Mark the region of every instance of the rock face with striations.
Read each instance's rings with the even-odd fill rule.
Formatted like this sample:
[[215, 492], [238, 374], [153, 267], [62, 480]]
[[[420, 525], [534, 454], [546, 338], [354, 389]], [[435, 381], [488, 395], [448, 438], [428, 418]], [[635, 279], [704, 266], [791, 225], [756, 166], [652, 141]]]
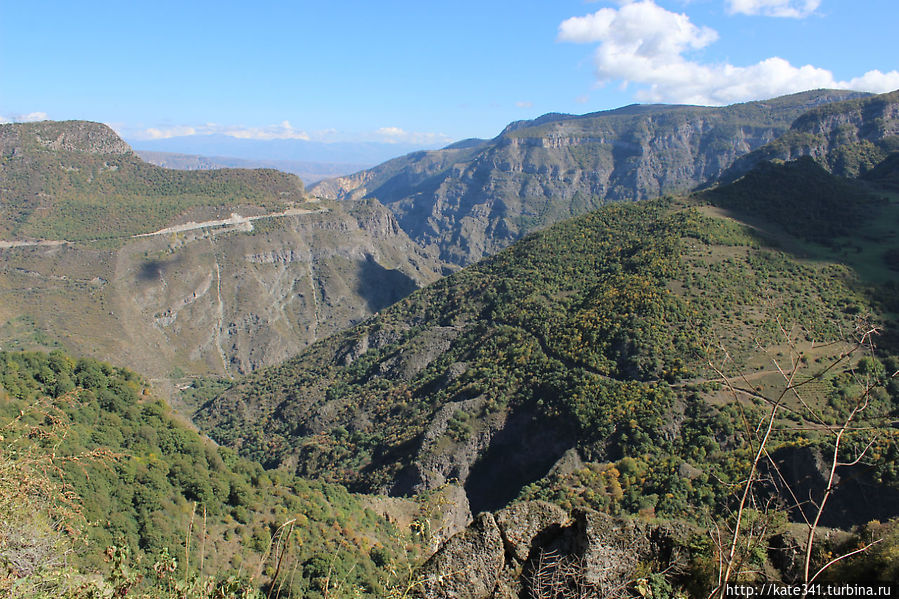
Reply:
[[414, 153], [360, 173], [319, 183], [310, 190], [320, 196], [340, 199], [375, 197], [392, 210], [402, 228], [419, 244], [439, 248], [441, 259], [462, 266], [494, 253], [531, 230], [589, 211], [606, 202], [652, 198], [663, 194], [685, 191], [717, 177], [738, 158], [774, 140], [788, 130], [794, 119], [815, 106], [865, 95], [860, 93], [820, 90], [770, 100], [722, 107], [670, 106], [634, 106], [580, 116], [551, 114], [532, 121], [514, 122], [493, 140], [459, 143], [439, 151]]
[[723, 181], [731, 181], [744, 174], [761, 162], [774, 160], [789, 161], [808, 155], [834, 174], [846, 177], [859, 176], [881, 162], [892, 152], [899, 150], [899, 90], [890, 93], [822, 106], [811, 110], [797, 118], [788, 131], [780, 138], [740, 158], [722, 177]]

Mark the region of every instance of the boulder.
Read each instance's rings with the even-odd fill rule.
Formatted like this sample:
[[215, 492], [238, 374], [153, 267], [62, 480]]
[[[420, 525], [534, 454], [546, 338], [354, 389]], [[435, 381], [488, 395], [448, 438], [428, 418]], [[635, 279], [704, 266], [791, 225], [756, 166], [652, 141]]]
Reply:
[[504, 564], [504, 547], [499, 529], [492, 514], [482, 512], [469, 527], [451, 538], [424, 564], [419, 572], [418, 581], [410, 591], [410, 596], [422, 599], [485, 599], [492, 597]]
[[559, 532], [564, 525], [570, 521], [569, 515], [559, 506], [543, 501], [529, 501], [515, 504], [499, 511], [495, 515], [496, 522], [500, 530], [507, 554], [520, 562], [526, 561], [533, 548], [535, 539], [539, 536], [550, 534], [554, 531]]

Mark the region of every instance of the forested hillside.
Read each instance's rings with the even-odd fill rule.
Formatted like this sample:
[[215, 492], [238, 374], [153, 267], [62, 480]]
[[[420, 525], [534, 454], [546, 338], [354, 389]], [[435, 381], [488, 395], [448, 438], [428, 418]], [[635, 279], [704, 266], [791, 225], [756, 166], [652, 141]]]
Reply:
[[[551, 467], [568, 455], [599, 464], [629, 463], [630, 473], [619, 481], [622, 493], [593, 492], [590, 505], [615, 512], [649, 509], [659, 514], [679, 515], [721, 502], [748, 459], [739, 418], [763, 407], [727, 402], [720, 375], [709, 366], [721, 360], [730, 372], [751, 372], [760, 390], [771, 391], [780, 383], [771, 359], [790, 355], [784, 328], [806, 359], [820, 365], [842, 354], [860, 317], [872, 319], [883, 330], [874, 359], [881, 373], [896, 371], [894, 275], [885, 257], [895, 250], [896, 202], [858, 184], [833, 177], [810, 160], [762, 169], [733, 185], [688, 198], [613, 205], [530, 236], [505, 251], [415, 293], [361, 325], [318, 344], [284, 364], [241, 380], [197, 413], [197, 422], [220, 442], [273, 466], [281, 464], [300, 474], [347, 484], [354, 489], [402, 494], [431, 488], [455, 479], [464, 484], [474, 509], [500, 507], [522, 492], [540, 495]], [[831, 418], [838, 418], [853, 387], [850, 363], [827, 375], [808, 400]], [[878, 391], [865, 415], [879, 427], [895, 414], [895, 389]], [[871, 466], [882, 483], [895, 484], [894, 447], [887, 433], [883, 451]], [[777, 441], [788, 446], [796, 440], [786, 436]], [[685, 479], [684, 468], [698, 473]]]
[[[299, 479], [289, 473], [269, 471], [223, 447], [218, 447], [181, 422], [164, 403], [149, 394], [145, 381], [133, 372], [88, 359], [75, 359], [65, 354], [0, 352], [0, 593], [24, 597], [97, 596], [210, 597], [253, 596], [258, 589], [276, 588], [293, 597], [326, 597], [329, 583], [342, 593], [382, 598], [387, 584], [396, 582], [386, 567], [399, 568], [419, 550], [414, 538], [368, 508], [365, 500], [331, 484]], [[417, 517], [427, 522], [426, 510]]]

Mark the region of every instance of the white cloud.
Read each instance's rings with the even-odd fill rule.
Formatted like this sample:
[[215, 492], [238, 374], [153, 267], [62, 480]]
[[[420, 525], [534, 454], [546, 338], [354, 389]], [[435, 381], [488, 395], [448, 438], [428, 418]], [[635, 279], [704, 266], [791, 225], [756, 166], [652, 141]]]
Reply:
[[309, 135], [305, 132], [293, 128], [289, 121], [285, 120], [278, 124], [259, 127], [248, 127], [210, 123], [194, 126], [180, 125], [158, 128], [149, 128], [133, 132], [130, 137], [141, 140], [150, 140], [199, 135], [208, 135], [219, 134], [241, 139], [271, 140], [280, 139], [289, 139], [310, 140]]
[[529, 101], [520, 101], [516, 102], [516, 107], [521, 108], [529, 108], [533, 107], [533, 103]]
[[313, 131], [309, 136], [316, 141], [320, 141], [325, 142], [335, 139], [339, 135], [339, 131], [334, 128], [329, 128]]
[[728, 10], [731, 14], [761, 15], [773, 17], [802, 18], [809, 16], [820, 6], [820, 0], [727, 0]]
[[174, 137], [194, 136], [197, 132], [195, 128], [186, 126], [176, 126], [163, 129], [153, 128], [149, 128], [143, 131], [143, 137], [139, 133], [137, 137], [144, 139], [166, 139]]
[[311, 138], [306, 132], [294, 129], [286, 119], [279, 124], [264, 127], [254, 128], [233, 127], [225, 128], [222, 132], [223, 134], [242, 139], [258, 139], [263, 140], [286, 139], [304, 140], [307, 141]]
[[558, 37], [560, 41], [599, 44], [594, 54], [596, 76], [600, 83], [620, 82], [623, 87], [631, 83], [640, 84], [636, 96], [640, 101], [716, 105], [776, 96], [815, 88], [839, 88], [878, 92], [884, 92], [899, 88], [899, 71], [871, 71], [848, 81], [837, 81], [830, 71], [810, 65], [798, 67], [779, 57], [771, 57], [749, 66], [737, 66], [726, 63], [704, 63], [691, 59], [689, 53], [706, 47], [719, 37], [711, 28], [694, 26], [687, 15], [670, 12], [649, 0], [624, 4], [618, 9], [604, 8], [591, 15], [571, 18], [560, 24]]
[[899, 89], [899, 73], [895, 70], [885, 73], [878, 70], [872, 70], [859, 77], [856, 77], [843, 84], [850, 89], [865, 90], [883, 92]]
[[400, 143], [422, 145], [431, 145], [447, 143], [452, 140], [449, 136], [441, 133], [419, 132], [408, 132], [398, 127], [391, 126], [377, 129], [374, 133], [373, 138], [376, 141], [391, 143]]
[[382, 127], [375, 132], [380, 136], [390, 139], [398, 139], [407, 135], [407, 132], [400, 128], [396, 127]]
[[49, 118], [46, 112], [32, 112], [31, 113], [5, 116], [0, 116], [0, 124], [22, 122], [34, 122], [48, 120]]
[[619, 9], [604, 8], [591, 15], [570, 18], [559, 26], [559, 40], [581, 43], [596, 42], [610, 42], [637, 55], [652, 56], [663, 54], [679, 54], [689, 48], [697, 49], [702, 48], [715, 41], [719, 35], [709, 27], [698, 27], [692, 24], [687, 15], [669, 12], [650, 0], [626, 4]]

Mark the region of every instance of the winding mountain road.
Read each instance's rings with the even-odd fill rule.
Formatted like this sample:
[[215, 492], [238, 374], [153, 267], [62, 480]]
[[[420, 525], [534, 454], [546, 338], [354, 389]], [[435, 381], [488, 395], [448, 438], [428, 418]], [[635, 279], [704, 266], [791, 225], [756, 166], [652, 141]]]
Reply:
[[[197, 222], [191, 221], [183, 224], [170, 226], [153, 232], [128, 236], [131, 238], [139, 238], [171, 234], [207, 228], [228, 227], [243, 227], [247, 231], [252, 231], [252, 221], [305, 214], [328, 212], [327, 208], [314, 209], [290, 208], [281, 212], [245, 217], [233, 212], [229, 218]], [[0, 249], [37, 246], [56, 246], [74, 243], [67, 240], [12, 240], [4, 241], [0, 240]]]

